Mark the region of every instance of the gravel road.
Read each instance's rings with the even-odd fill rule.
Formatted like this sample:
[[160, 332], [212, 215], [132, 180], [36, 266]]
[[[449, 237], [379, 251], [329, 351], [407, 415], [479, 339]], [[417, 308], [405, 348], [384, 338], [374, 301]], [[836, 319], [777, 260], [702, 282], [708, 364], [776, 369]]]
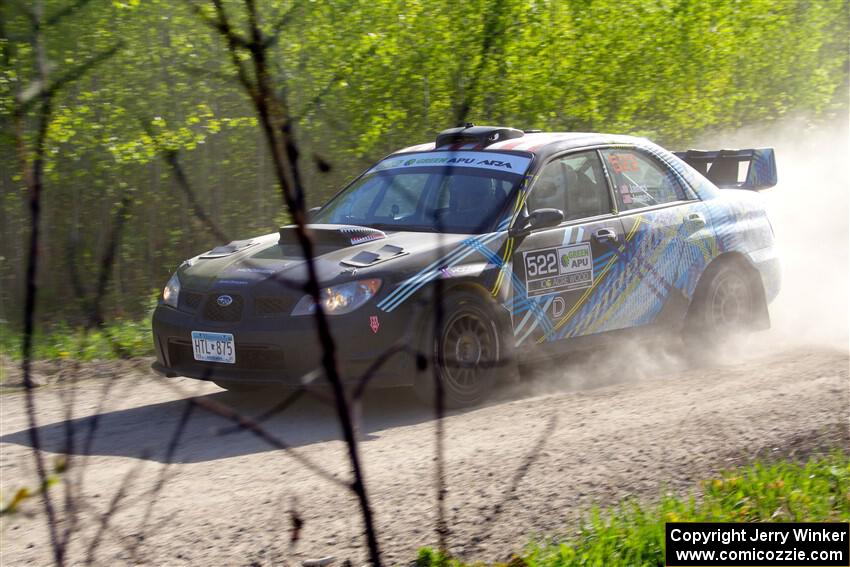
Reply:
[[[466, 558], [501, 560], [537, 534], [569, 531], [593, 504], [608, 505], [630, 495], [650, 501], [665, 490], [688, 493], [701, 478], [756, 457], [803, 455], [818, 449], [848, 445], [848, 352], [841, 348], [788, 347], [740, 352], [721, 363], [695, 368], [674, 357], [653, 352], [618, 358], [624, 365], [606, 364], [603, 353], [555, 370], [541, 371], [529, 384], [504, 393], [485, 407], [451, 413], [445, 421], [447, 501], [450, 550]], [[219, 401], [249, 416], [260, 415], [274, 400], [274, 395], [232, 395], [210, 385], [138, 372], [115, 379], [102, 403], [105, 379], [84, 379], [74, 389], [65, 383], [37, 389], [39, 433], [50, 460], [64, 445], [67, 422], [75, 428], [71, 478], [82, 472], [80, 523], [68, 549], [71, 563], [84, 563], [89, 555], [95, 564], [206, 565], [279, 565], [331, 555], [359, 566], [365, 559], [360, 520], [352, 495], [330, 481], [318, 478], [288, 454], [274, 449], [248, 432], [226, 433], [227, 421], [204, 410], [194, 411], [169, 466], [165, 450], [191, 398]], [[362, 412], [361, 449], [387, 563], [408, 562], [420, 546], [435, 544], [434, 423], [430, 412], [403, 390], [371, 394]], [[332, 410], [317, 400], [305, 400], [267, 422], [265, 428], [341, 479], [348, 476], [343, 448]], [[2, 418], [0, 468], [4, 501], [19, 487], [35, 485], [21, 391], [0, 395]], [[51, 559], [39, 499], [30, 499], [16, 514], [2, 518], [2, 565], [43, 565]], [[297, 546], [290, 548], [291, 509], [304, 521]], [[92, 415], [100, 414], [97, 436], [87, 450], [82, 443]], [[98, 534], [99, 518], [118, 501], [107, 528]], [[151, 497], [160, 478], [166, 480], [157, 498]], [[65, 421], [67, 408], [73, 408], [73, 419]], [[62, 484], [51, 490], [61, 498]]]

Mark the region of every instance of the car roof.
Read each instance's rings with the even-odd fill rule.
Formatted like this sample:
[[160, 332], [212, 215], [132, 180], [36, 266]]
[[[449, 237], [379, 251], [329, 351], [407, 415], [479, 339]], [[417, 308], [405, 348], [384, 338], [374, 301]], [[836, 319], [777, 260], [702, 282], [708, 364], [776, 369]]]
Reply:
[[600, 145], [645, 145], [649, 140], [632, 136], [601, 133], [569, 132], [535, 132], [523, 134], [519, 137], [496, 142], [488, 145], [472, 143], [459, 143], [447, 144], [439, 147], [433, 142], [408, 147], [395, 151], [393, 155], [412, 152], [437, 151], [476, 150], [487, 151], [520, 151], [539, 155], [543, 154], [547, 155], [556, 152], [577, 148]]

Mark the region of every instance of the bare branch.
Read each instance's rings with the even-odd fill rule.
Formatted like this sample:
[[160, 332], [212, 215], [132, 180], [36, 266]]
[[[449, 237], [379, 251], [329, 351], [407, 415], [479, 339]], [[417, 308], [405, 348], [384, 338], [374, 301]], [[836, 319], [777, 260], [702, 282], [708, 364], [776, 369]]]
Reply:
[[[138, 533], [145, 533], [153, 511], [154, 506], [158, 500], [160, 494], [166, 483], [169, 466], [173, 461], [177, 449], [196, 405], [192, 399], [188, 399], [186, 404], [173, 434], [167, 448], [163, 466], [162, 467], [158, 478], [152, 490], [148, 493], [147, 504], [142, 518], [139, 524]], [[137, 552], [140, 542], [138, 541], [131, 545], [131, 556], [134, 562], [138, 562]]]
[[293, 217], [296, 236], [303, 253], [307, 270], [307, 292], [316, 303], [315, 318], [318, 336], [322, 351], [322, 367], [333, 392], [336, 409], [346, 445], [353, 475], [351, 489], [356, 494], [363, 518], [371, 562], [376, 567], [381, 566], [381, 557], [370, 504], [363, 474], [351, 412], [336, 362], [335, 345], [326, 316], [319, 300], [319, 280], [314, 260], [313, 245], [305, 230], [306, 218], [303, 194], [297, 167], [298, 153], [286, 102], [276, 97], [267, 68], [267, 48], [264, 43], [254, 0], [245, 0], [251, 39], [247, 47], [251, 57], [255, 82], [250, 80], [239, 54], [240, 48], [221, 0], [211, 0], [217, 15], [220, 33], [224, 36], [241, 82], [254, 103], [262, 129], [269, 145], [274, 167], [284, 201]]
[[484, 517], [483, 530], [471, 539], [479, 543], [489, 538], [492, 534], [490, 528], [496, 525], [499, 516], [505, 511], [507, 503], [514, 497], [522, 480], [526, 477], [548, 441], [551, 437], [557, 425], [558, 415], [553, 412], [546, 425], [535, 443], [526, 455], [522, 463], [517, 468], [512, 476], [510, 484], [504, 494], [503, 498], [493, 506], [492, 511]]
[[213, 0], [216, 16], [216, 20], [211, 20], [200, 7], [191, 0], [186, 0], [194, 12], [204, 21], [225, 38], [232, 63], [237, 72], [237, 77], [248, 95], [256, 105], [257, 91], [257, 86], [251, 78], [240, 56], [240, 49], [248, 49], [248, 41], [233, 31], [223, 4], [218, 0]]
[[264, 47], [269, 48], [273, 47], [278, 42], [283, 31], [296, 15], [297, 11], [302, 7], [303, 0], [296, 0], [290, 8], [284, 12], [278, 20], [273, 24], [270, 32], [263, 42]]
[[207, 228], [214, 237], [222, 243], [228, 243], [231, 239], [215, 222], [206, 212], [197, 197], [179, 160], [179, 152], [176, 150], [163, 148], [157, 141], [155, 135], [147, 122], [141, 120], [142, 126], [155, 143], [157, 151], [171, 170], [178, 187], [182, 190], [188, 201], [195, 215], [202, 224]]
[[89, 327], [102, 327], [104, 323], [102, 312], [102, 304], [105, 296], [117, 249], [121, 239], [129, 208], [132, 203], [132, 196], [126, 192], [122, 197], [116, 210], [114, 219], [100, 265], [100, 269], [94, 296], [90, 304]]
[[37, 78], [17, 96], [18, 103], [15, 109], [16, 113], [22, 115], [29, 111], [40, 97], [51, 97], [67, 84], [79, 79], [90, 70], [114, 56], [123, 46], [123, 42], [120, 41], [110, 48], [96, 55], [59, 76], [56, 80], [49, 82], [46, 74]]
[[[23, 121], [24, 112], [16, 107], [15, 111], [18, 155], [29, 193], [30, 231], [25, 280], [25, 290], [24, 323], [22, 343], [22, 372], [25, 391], [25, 402], [30, 438], [37, 475], [39, 479], [54, 561], [58, 565], [64, 565], [64, 554], [58, 538], [57, 516], [47, 483], [48, 477], [42, 452], [33, 390], [35, 386], [31, 374], [31, 366], [37, 292], [36, 280], [37, 276], [44, 160], [48, 124], [52, 113], [52, 92], [45, 91], [41, 94], [32, 162], [30, 162], [25, 140]], [[48, 74], [44, 54], [43, 39], [39, 27], [35, 25], [33, 40], [39, 79], [46, 84]], [[41, 5], [37, 4], [33, 17], [38, 21]]]
[[[307, 391], [303, 388], [299, 388], [293, 392], [283, 400], [271, 408], [251, 420], [259, 425], [278, 414], [283, 412], [299, 400]], [[237, 426], [223, 428], [219, 431], [219, 435], [227, 435], [241, 431], [243, 427]]]
[[293, 458], [312, 472], [324, 479], [336, 485], [348, 486], [349, 485], [326, 471], [309, 459], [293, 449], [285, 442], [264, 429], [251, 419], [243, 416], [231, 408], [225, 405], [206, 398], [196, 398], [195, 403], [199, 406], [236, 424], [241, 428], [252, 433], [273, 447], [287, 451]]
[[90, 2], [90, 0], [76, 0], [76, 1], [58, 10], [53, 14], [47, 17], [44, 24], [48, 27], [53, 26], [61, 22], [66, 17], [72, 14], [80, 9]]
[[359, 400], [364, 395], [366, 388], [371, 380], [380, 368], [396, 355], [400, 353], [407, 353], [417, 358], [420, 353], [415, 349], [405, 344], [406, 339], [402, 339], [400, 342], [391, 346], [372, 362], [360, 378], [357, 385], [352, 395], [352, 399]]
[[127, 491], [141, 468], [142, 463], [137, 463], [124, 477], [118, 489], [113, 496], [107, 509], [101, 515], [98, 528], [88, 545], [88, 549], [85, 564], [90, 565], [94, 563], [97, 550], [108, 527], [111, 520], [118, 511], [122, 501], [126, 497]]
[[204, 11], [201, 6], [197, 4], [192, 0], [186, 0], [187, 4], [200, 20], [214, 30], [225, 36], [228, 42], [239, 48], [247, 49], [249, 45], [248, 41], [233, 30], [226, 15], [222, 18], [218, 13], [219, 10], [224, 11], [223, 5], [215, 2], [216, 6], [217, 18], [210, 18]]
[[[439, 350], [437, 350], [438, 357], [432, 366], [432, 375], [434, 382], [434, 402], [436, 423], [435, 428], [435, 487], [437, 503], [436, 531], [438, 540], [438, 550], [445, 557], [448, 552], [448, 544], [449, 530], [446, 518], [446, 499], [447, 493], [445, 475], [445, 424], [444, 420], [445, 408], [445, 395], [444, 386], [440, 373], [439, 365], [443, 360]], [[444, 296], [444, 282], [440, 277], [435, 282], [435, 316], [433, 322], [433, 344], [437, 344], [441, 335], [444, 322], [444, 305], [442, 300]]]
[[[21, 169], [29, 194], [30, 230], [26, 271], [26, 286], [22, 348], [22, 370], [25, 389], [25, 406], [36, 472], [39, 479], [53, 559], [56, 565], [64, 565], [68, 533], [60, 539], [57, 512], [48, 488], [48, 477], [41, 447], [31, 372], [37, 291], [36, 285], [39, 255], [41, 206], [48, 126], [52, 118], [53, 98], [62, 87], [84, 75], [87, 71], [111, 57], [120, 48], [120, 44], [97, 55], [51, 82], [43, 33], [43, 7], [40, 1], [28, 13], [31, 19], [32, 33], [31, 39], [35, 60], [36, 77], [31, 81], [37, 88], [17, 92], [12, 114], [15, 127], [16, 146]], [[32, 148], [27, 148], [24, 122], [28, 112], [37, 105], [36, 130]], [[69, 524], [74, 525], [75, 509], [71, 488], [66, 486], [66, 503], [70, 517]], [[46, 24], [55, 23], [68, 14], [61, 12], [52, 17]], [[67, 444], [72, 442], [73, 431], [69, 428], [67, 432]], [[69, 13], [83, 4], [78, 2], [79, 6], [68, 7]]]
[[[305, 104], [300, 114], [293, 118], [293, 122], [299, 122], [306, 117], [311, 110], [319, 106], [324, 98], [330, 91], [336, 83], [346, 76], [343, 71], [337, 71], [327, 82], [312, 99]], [[352, 59], [352, 63], [356, 66], [362, 60], [372, 56], [377, 51], [377, 45], [371, 45], [360, 53], [356, 54]]]
[[470, 113], [473, 101], [478, 89], [480, 79], [492, 50], [497, 46], [497, 40], [505, 37], [506, 29], [502, 21], [504, 0], [493, 0], [491, 6], [483, 12], [485, 17], [478, 62], [473, 69], [471, 78], [468, 87], [464, 89], [461, 99], [455, 106], [455, 125], [460, 126], [465, 124]]

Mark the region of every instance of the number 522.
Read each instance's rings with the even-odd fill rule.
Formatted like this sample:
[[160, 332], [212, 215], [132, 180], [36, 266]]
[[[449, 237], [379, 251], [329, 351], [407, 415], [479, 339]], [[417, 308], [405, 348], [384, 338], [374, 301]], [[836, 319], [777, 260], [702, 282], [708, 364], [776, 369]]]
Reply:
[[544, 277], [558, 274], [558, 260], [556, 250], [552, 250], [534, 254], [529, 254], [525, 257], [526, 267], [526, 276], [529, 278]]

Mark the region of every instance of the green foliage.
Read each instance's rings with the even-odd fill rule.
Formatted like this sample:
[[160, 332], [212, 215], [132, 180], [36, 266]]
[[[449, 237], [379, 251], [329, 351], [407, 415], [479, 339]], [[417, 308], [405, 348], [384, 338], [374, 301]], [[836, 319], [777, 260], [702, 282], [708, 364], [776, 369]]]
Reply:
[[[270, 59], [272, 76], [291, 109], [309, 205], [318, 204], [371, 162], [395, 148], [422, 142], [456, 121], [466, 106], [469, 121], [554, 130], [591, 130], [646, 134], [662, 144], [678, 146], [707, 130], [776, 119], [794, 111], [824, 118], [846, 110], [848, 3], [844, 0], [748, 0], [653, 0], [648, 2], [533, 0], [391, 0], [302, 2], [298, 0], [269, 0], [260, 4], [262, 26], [271, 34], [285, 18]], [[113, 57], [61, 91], [54, 102], [46, 167], [39, 311], [42, 322], [82, 322], [105, 254], [106, 238], [123, 196], [132, 195], [126, 227], [106, 298], [106, 313], [128, 319], [140, 317], [148, 289], [162, 285], [180, 261], [219, 244], [195, 215], [156, 149], [177, 150], [201, 207], [233, 239], [271, 232], [287, 219], [254, 111], [234, 76], [231, 62], [222, 40], [184, 2], [92, 0], [57, 24], [45, 28], [47, 57], [56, 77], [122, 41], [123, 48]], [[28, 39], [29, 21], [21, 2], [0, 5], [0, 163], [11, 165], [0, 170], [0, 319], [20, 319], [27, 232], [27, 205], [9, 122], [15, 96], [31, 84], [33, 53]], [[244, 2], [224, 1], [237, 26], [244, 24]], [[67, 7], [73, 0], [43, 0], [47, 17]], [[314, 156], [332, 165], [331, 173], [319, 173]]]
[[[153, 306], [150, 306], [146, 315], [140, 320], [115, 318], [100, 328], [88, 330], [82, 327], [72, 327], [66, 322], [60, 322], [52, 326], [39, 327], [34, 337], [33, 350], [33, 360], [74, 360], [85, 361], [148, 356], [153, 355], [153, 342], [151, 332], [151, 318]], [[0, 351], [7, 354], [14, 360], [20, 360], [22, 334], [13, 330], [7, 325], [0, 325]]]
[[452, 558], [436, 550], [428, 548], [424, 548], [419, 550], [417, 558], [415, 562], [416, 567], [460, 567], [464, 565], [464, 563], [458, 560]]
[[[562, 541], [554, 539], [532, 544], [524, 555], [516, 558], [507, 565], [526, 565], [530, 567], [549, 567], [595, 565], [660, 565], [664, 563], [665, 522], [721, 522], [790, 521], [825, 522], [850, 521], [850, 456], [842, 452], [835, 452], [827, 456], [814, 458], [806, 463], [782, 462], [770, 465], [759, 463], [738, 471], [725, 473], [718, 478], [701, 483], [702, 498], [679, 498], [666, 494], [657, 505], [649, 506], [630, 500], [609, 511], [594, 510], [577, 535]], [[445, 557], [432, 550], [420, 550], [417, 565], [423, 567], [439, 566], [460, 567], [467, 564]]]

